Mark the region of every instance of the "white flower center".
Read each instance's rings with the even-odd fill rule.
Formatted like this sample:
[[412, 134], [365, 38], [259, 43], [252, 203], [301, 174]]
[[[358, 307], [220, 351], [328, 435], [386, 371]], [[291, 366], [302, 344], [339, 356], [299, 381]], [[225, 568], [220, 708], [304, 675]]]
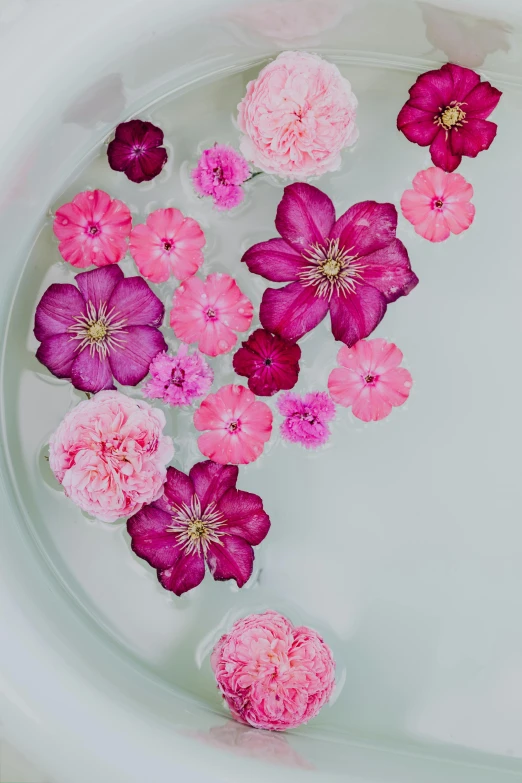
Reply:
[[344, 249], [339, 247], [339, 238], [334, 240], [328, 239], [326, 245], [316, 244], [303, 256], [308, 263], [299, 274], [300, 282], [305, 286], [315, 286], [315, 296], [331, 298], [334, 293], [343, 295], [355, 293], [357, 283], [363, 282], [362, 272], [366, 266], [359, 263], [357, 255], [349, 255], [354, 248]]
[[92, 356], [96, 352], [104, 359], [109, 355], [111, 347], [122, 347], [121, 335], [126, 332], [125, 327], [128, 319], [122, 317], [112, 308], [108, 313], [106, 302], [101, 303], [98, 309], [89, 301], [86, 308], [86, 313], [75, 317], [74, 319], [76, 323], [68, 328], [72, 338], [79, 341], [76, 351], [81, 351], [88, 346]]
[[222, 544], [220, 538], [226, 533], [220, 529], [226, 521], [223, 515], [212, 501], [203, 513], [199, 498], [194, 494], [189, 507], [186, 503], [172, 506], [172, 524], [167, 528], [168, 532], [176, 533], [178, 542], [181, 546], [185, 555], [191, 555], [197, 552], [206, 555], [210, 543]]

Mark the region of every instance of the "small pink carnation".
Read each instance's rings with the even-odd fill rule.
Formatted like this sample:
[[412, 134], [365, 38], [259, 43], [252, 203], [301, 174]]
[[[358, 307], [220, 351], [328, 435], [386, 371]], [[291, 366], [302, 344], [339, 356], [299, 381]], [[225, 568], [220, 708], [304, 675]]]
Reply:
[[335, 417], [335, 406], [326, 392], [311, 392], [301, 396], [292, 392], [288, 392], [278, 397], [277, 404], [279, 411], [285, 418], [281, 425], [280, 431], [283, 438], [291, 442], [298, 443], [308, 448], [316, 448], [326, 443], [331, 435], [328, 423]]
[[401, 199], [401, 209], [404, 216], [414, 227], [417, 234], [432, 242], [439, 242], [447, 239], [451, 233], [459, 234], [469, 228], [475, 216], [475, 208], [471, 201], [473, 194], [473, 187], [459, 173], [448, 173], [439, 168], [431, 167], [426, 170], [418, 172], [413, 181], [413, 190], [406, 190]]
[[170, 355], [165, 352], [158, 354], [151, 363], [149, 370], [151, 377], [143, 388], [144, 395], [150, 399], [161, 399], [166, 403], [172, 406], [190, 405], [197, 398], [207, 393], [212, 385], [214, 374], [212, 369], [198, 352], [189, 354], [187, 345], [182, 343], [176, 355]]
[[84, 511], [106, 522], [111, 522], [139, 511], [144, 505], [161, 497], [166, 477], [166, 466], [174, 454], [172, 439], [162, 433], [166, 423], [163, 412], [150, 406], [147, 402], [132, 399], [116, 391], [101, 391], [68, 412], [50, 439], [49, 448], [50, 467], [70, 499]]
[[238, 206], [244, 198], [244, 192], [241, 186], [250, 176], [250, 171], [247, 161], [229, 145], [215, 144], [212, 148], [203, 151], [199, 159], [197, 166], [192, 172], [192, 178], [195, 189], [200, 196], [211, 196], [215, 207], [219, 210], [227, 210]]
[[295, 728], [315, 717], [330, 698], [335, 684], [335, 663], [331, 650], [315, 630], [307, 627], [295, 627], [283, 616], [273, 611], [262, 614], [253, 614], [236, 622], [228, 634], [223, 635], [214, 647], [211, 657], [211, 665], [220, 690], [235, 719], [256, 728], [279, 731]]

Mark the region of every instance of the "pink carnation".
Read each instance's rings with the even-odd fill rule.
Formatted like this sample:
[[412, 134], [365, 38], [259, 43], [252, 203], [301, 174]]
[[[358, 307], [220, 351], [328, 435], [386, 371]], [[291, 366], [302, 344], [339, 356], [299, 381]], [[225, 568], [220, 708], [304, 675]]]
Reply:
[[200, 196], [211, 196], [215, 206], [218, 210], [227, 210], [238, 206], [244, 198], [244, 193], [241, 186], [250, 176], [250, 171], [247, 161], [229, 145], [216, 144], [211, 148], [203, 151], [199, 159], [197, 166], [192, 172], [193, 185]]
[[149, 370], [151, 378], [143, 387], [143, 394], [150, 399], [161, 399], [166, 403], [172, 406], [190, 405], [195, 399], [207, 393], [212, 385], [214, 375], [213, 371], [208, 364], [198, 352], [188, 354], [188, 345], [182, 344], [176, 355], [170, 355], [165, 352], [158, 354], [151, 363]]
[[326, 443], [331, 435], [328, 423], [335, 417], [335, 406], [326, 392], [311, 392], [301, 396], [292, 392], [288, 392], [279, 396], [277, 403], [279, 411], [285, 418], [281, 425], [280, 431], [283, 438], [291, 442], [298, 443], [308, 448], [316, 448]]
[[247, 85], [247, 93], [238, 107], [238, 125], [243, 134], [240, 147], [246, 158], [264, 171], [295, 179], [319, 175], [339, 168], [341, 161], [340, 150], [356, 142], [358, 131], [355, 123], [357, 103], [349, 82], [344, 79], [336, 66], [313, 54], [288, 51], [281, 54], [264, 68], [256, 79]]
[[164, 414], [147, 403], [129, 398], [117, 391], [101, 391], [68, 412], [50, 439], [49, 450], [50, 467], [70, 499], [84, 511], [106, 522], [111, 522], [134, 513], [161, 496], [166, 478], [166, 466], [174, 454], [172, 439], [162, 433], [165, 423]]
[[212, 651], [211, 663], [218, 685], [235, 719], [256, 728], [280, 731], [297, 727], [315, 717], [331, 696], [335, 681], [335, 663], [330, 649], [316, 631], [307, 627], [295, 627], [283, 616], [273, 611], [262, 614], [254, 614], [236, 622], [229, 633], [222, 636]]

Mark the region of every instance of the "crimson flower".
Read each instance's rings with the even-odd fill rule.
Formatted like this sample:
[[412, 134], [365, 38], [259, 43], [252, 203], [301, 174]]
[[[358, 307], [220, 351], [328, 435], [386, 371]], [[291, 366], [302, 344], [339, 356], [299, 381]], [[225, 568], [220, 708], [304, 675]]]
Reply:
[[287, 390], [293, 388], [297, 382], [299, 373], [299, 362], [301, 355], [301, 350], [298, 345], [287, 341], [262, 329], [256, 329], [233, 357], [233, 367], [237, 374], [248, 377], [248, 387], [255, 394], [261, 396], [271, 396], [281, 390]]
[[114, 170], [124, 172], [129, 180], [138, 183], [154, 179], [161, 171], [167, 160], [167, 152], [163, 145], [164, 135], [161, 129], [149, 122], [135, 119], [118, 125], [115, 132], [115, 138], [108, 145], [107, 154], [110, 167]]

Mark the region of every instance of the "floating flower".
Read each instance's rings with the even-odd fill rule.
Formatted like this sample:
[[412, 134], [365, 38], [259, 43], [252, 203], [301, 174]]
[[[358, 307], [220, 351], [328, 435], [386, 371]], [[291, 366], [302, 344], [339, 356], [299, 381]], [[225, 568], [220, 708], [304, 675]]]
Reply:
[[179, 596], [200, 584], [204, 577], [206, 564], [215, 580], [221, 581], [233, 579], [241, 588], [252, 575], [254, 556], [252, 547], [261, 543], [269, 532], [270, 520], [264, 509], [261, 498], [254, 494], [236, 489], [238, 470], [237, 466], [222, 466], [210, 461], [204, 461], [194, 465], [188, 475], [169, 466], [163, 495], [153, 503], [145, 507], [128, 521], [127, 528], [132, 540], [132, 550], [157, 570], [158, 578], [163, 587]]
[[496, 107], [502, 94], [488, 82], [481, 82], [479, 75], [470, 69], [448, 63], [437, 70], [429, 71], [421, 75], [409, 90], [410, 98], [398, 114], [397, 127], [409, 140], [423, 146], [429, 146], [433, 164], [447, 172], [453, 172], [460, 164], [463, 156], [476, 157], [478, 153], [489, 148], [497, 132], [497, 125], [486, 119]]
[[107, 154], [110, 167], [114, 170], [124, 172], [129, 180], [138, 183], [154, 179], [161, 171], [167, 160], [167, 152], [163, 145], [164, 135], [161, 129], [149, 122], [136, 119], [119, 124], [116, 128], [115, 137], [108, 145]]
[[353, 415], [366, 422], [381, 420], [389, 415], [393, 407], [402, 405], [408, 398], [412, 385], [412, 378], [407, 369], [399, 367], [404, 356], [394, 343], [388, 343], [383, 339], [377, 338], [372, 340], [362, 340], [350, 348], [344, 346], [340, 349], [337, 359], [342, 366], [331, 371], [328, 381], [328, 387], [333, 400], [344, 407], [352, 407]]
[[270, 408], [264, 403], [256, 400], [254, 394], [243, 386], [228, 385], [219, 389], [217, 393], [208, 395], [194, 414], [194, 424], [197, 430], [206, 432], [198, 438], [198, 445], [201, 452], [214, 461], [221, 464], [247, 464], [257, 459], [263, 451], [264, 444], [271, 438], [273, 416]]
[[326, 392], [311, 392], [302, 396], [291, 392], [287, 392], [278, 398], [277, 403], [279, 411], [285, 418], [280, 427], [280, 431], [283, 438], [291, 442], [298, 443], [308, 448], [316, 448], [327, 443], [331, 433], [328, 424], [335, 416], [335, 406]]
[[187, 345], [182, 344], [175, 356], [160, 352], [152, 361], [149, 370], [151, 378], [143, 387], [143, 394], [150, 399], [161, 399], [167, 404], [174, 406], [190, 405], [197, 398], [202, 396], [208, 392], [212, 384], [214, 376], [213, 370], [198, 352], [189, 354]]
[[52, 284], [43, 295], [36, 309], [34, 334], [41, 343], [35, 357], [57, 377], [69, 379], [78, 390], [92, 392], [114, 388], [114, 377], [121, 385], [136, 385], [147, 375], [150, 363], [158, 353], [168, 348], [158, 327], [163, 323], [164, 306], [141, 277], [125, 278], [119, 266], [109, 266], [75, 275], [76, 288], [73, 284]]
[[211, 657], [211, 665], [219, 688], [234, 718], [239, 721], [259, 729], [282, 731], [295, 728], [315, 717], [330, 698], [335, 684], [335, 663], [331, 650], [315, 630], [304, 626], [295, 627], [283, 616], [272, 610], [261, 614], [253, 614], [234, 623], [229, 633], [223, 635], [214, 647]]
[[205, 243], [205, 236], [198, 222], [189, 217], [185, 217], [178, 209], [168, 208], [154, 211], [147, 218], [146, 223], [134, 226], [130, 238], [130, 251], [141, 274], [154, 283], [166, 282], [172, 273], [178, 280], [183, 280], [193, 275], [199, 268], [203, 262], [202, 248]]
[[253, 317], [253, 307], [251, 302], [242, 292], [232, 277], [219, 273], [212, 273], [204, 280], [192, 276], [176, 289], [173, 299], [173, 307], [170, 314], [170, 324], [178, 338], [188, 343], [198, 343], [199, 351], [210, 356], [216, 356], [230, 351], [237, 342], [236, 331], [243, 332], [249, 328]]
[[58, 481], [63, 485], [66, 496], [84, 511], [106, 522], [111, 522], [134, 513], [147, 504], [161, 496], [166, 478], [166, 466], [174, 454], [172, 439], [164, 434], [165, 418], [163, 413], [146, 402], [132, 399], [116, 391], [102, 391], [69, 411], [50, 439], [49, 450], [50, 466]]
[[296, 341], [313, 328], [330, 312], [333, 336], [350, 346], [372, 332], [384, 316], [388, 304], [409, 293], [419, 281], [411, 268], [406, 248], [396, 237], [397, 213], [393, 204], [368, 201], [355, 204], [336, 221], [333, 203], [322, 191], [308, 184], [296, 183], [286, 187], [276, 215], [275, 225], [281, 237], [257, 244], [249, 249], [242, 258], [251, 271], [275, 282], [291, 282], [287, 287], [265, 290], [260, 309], [260, 320], [265, 329], [291, 341]]
[[102, 190], [79, 192], [70, 203], [65, 204], [57, 210], [52, 229], [59, 240], [59, 251], [65, 261], [76, 267], [84, 268], [94, 264], [99, 267], [118, 263], [125, 255], [127, 248], [127, 239], [131, 230], [132, 218], [129, 209], [123, 202], [112, 198]]
[[287, 390], [293, 388], [297, 382], [299, 373], [299, 362], [301, 355], [301, 350], [297, 344], [291, 343], [262, 329], [256, 329], [233, 357], [233, 367], [237, 374], [248, 377], [248, 386], [253, 393], [262, 396], [270, 396], [283, 389]]
[[404, 216], [415, 228], [416, 233], [432, 242], [439, 242], [448, 238], [451, 233], [458, 234], [468, 229], [474, 219], [475, 207], [470, 201], [473, 195], [473, 187], [459, 173], [447, 173], [435, 166], [426, 170], [418, 172], [413, 181], [413, 190], [406, 190], [401, 199], [401, 209]]
[[339, 168], [341, 161], [341, 150], [357, 141], [356, 113], [357, 101], [348, 81], [344, 79], [336, 66], [313, 54], [289, 51], [282, 53], [262, 70], [256, 79], [248, 84], [246, 94], [239, 106], [238, 125], [243, 134], [240, 147], [246, 158], [264, 171], [295, 179], [319, 175]]
[[216, 144], [211, 148], [203, 151], [199, 159], [197, 166], [192, 172], [192, 178], [195, 189], [200, 196], [211, 196], [215, 207], [219, 210], [227, 210], [238, 206], [244, 198], [244, 192], [241, 186], [251, 175], [247, 161], [229, 145]]

